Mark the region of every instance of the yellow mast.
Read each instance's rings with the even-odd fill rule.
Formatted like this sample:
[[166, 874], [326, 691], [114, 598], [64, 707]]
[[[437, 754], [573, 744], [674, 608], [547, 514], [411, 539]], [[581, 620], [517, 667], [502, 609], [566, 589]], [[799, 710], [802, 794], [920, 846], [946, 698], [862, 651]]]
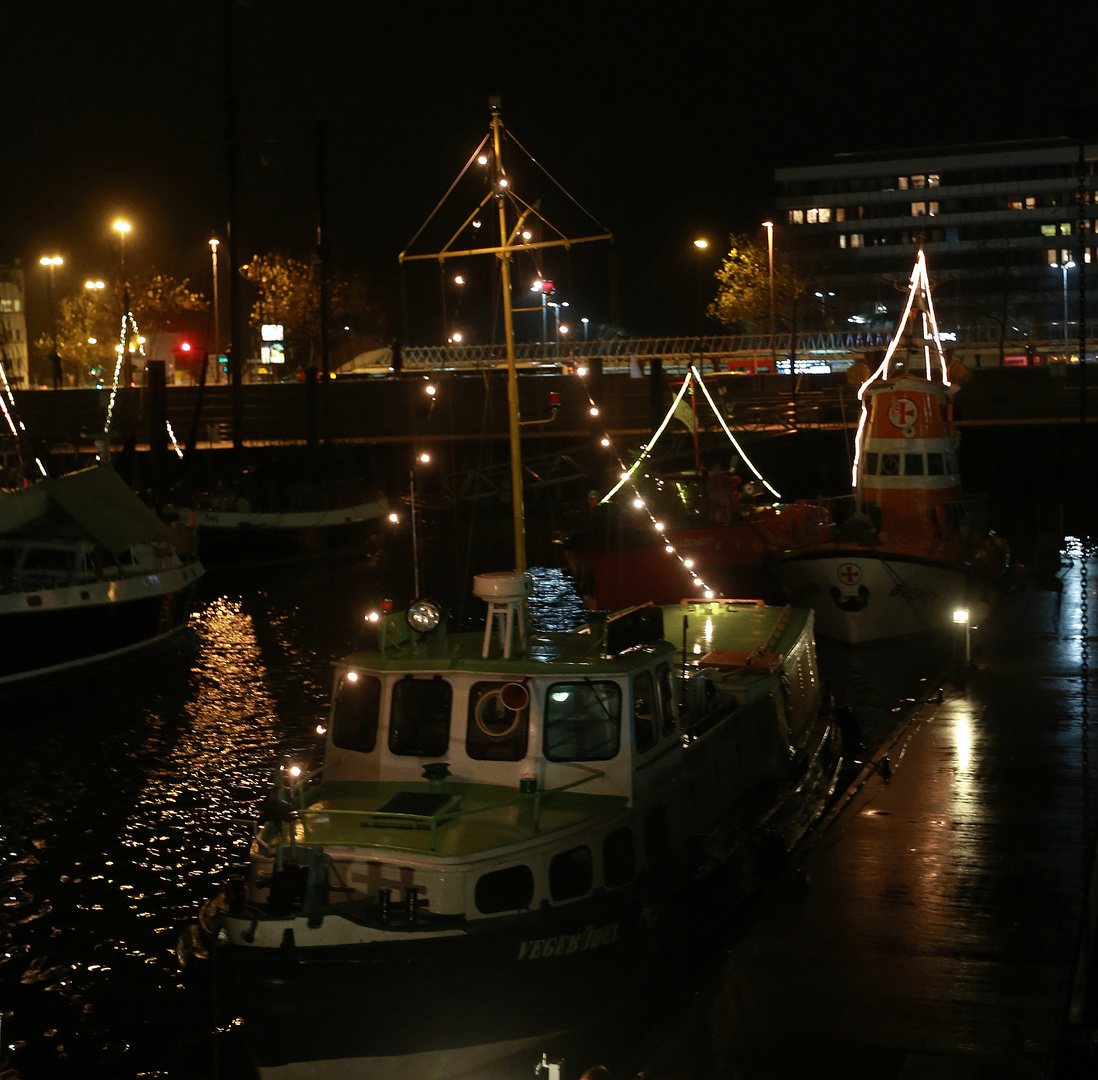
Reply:
[[516, 573], [525, 572], [526, 564], [523, 480], [521, 459], [520, 419], [517, 374], [514, 347], [514, 338], [510, 280], [510, 244], [507, 230], [503, 192], [507, 182], [501, 159], [501, 120], [499, 98], [493, 98], [491, 102], [495, 171], [495, 191], [499, 217], [501, 274], [508, 373], [508, 396], [513, 520]]

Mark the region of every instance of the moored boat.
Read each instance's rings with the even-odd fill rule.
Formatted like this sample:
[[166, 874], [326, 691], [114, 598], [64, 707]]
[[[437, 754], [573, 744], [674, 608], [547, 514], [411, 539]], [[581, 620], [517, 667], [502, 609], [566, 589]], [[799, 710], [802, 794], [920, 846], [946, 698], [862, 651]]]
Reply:
[[833, 513], [780, 556], [775, 569], [789, 600], [815, 608], [819, 632], [855, 645], [940, 629], [955, 620], [954, 612], [963, 609], [975, 616], [988, 608], [995, 586], [1008, 569], [1008, 546], [988, 526], [985, 503], [963, 495], [957, 453], [960, 438], [953, 421], [952, 400], [964, 369], [947, 365], [936, 323], [924, 256], [921, 249], [911, 275], [906, 307], [882, 363], [858, 388], [863, 410], [856, 440], [852, 495], [832, 501]]
[[693, 891], [732, 870], [742, 876], [799, 840], [833, 787], [840, 754], [817, 669], [811, 610], [744, 602], [692, 601], [668, 608], [644, 605], [563, 633], [534, 633], [525, 623], [529, 577], [509, 573], [478, 576], [475, 592], [491, 606], [485, 632], [448, 633], [436, 606], [425, 602], [379, 621], [377, 644], [338, 662], [322, 766], [310, 777], [285, 771], [255, 835], [246, 873], [208, 903], [179, 942], [186, 963], [212, 955], [221, 998], [255, 1036], [251, 1054], [262, 1068], [305, 1060], [372, 1060], [518, 1039], [574, 1026], [613, 989], [623, 992], [656, 960], [660, 940], [688, 932]]
[[130, 489], [110, 466], [99, 466], [55, 478], [43, 478], [27, 488], [0, 492], [0, 625], [4, 646], [0, 653], [0, 683], [11, 683], [111, 658], [158, 640], [181, 628], [187, 616], [186, 597], [204, 571], [197, 559], [181, 551], [187, 537], [171, 531]]

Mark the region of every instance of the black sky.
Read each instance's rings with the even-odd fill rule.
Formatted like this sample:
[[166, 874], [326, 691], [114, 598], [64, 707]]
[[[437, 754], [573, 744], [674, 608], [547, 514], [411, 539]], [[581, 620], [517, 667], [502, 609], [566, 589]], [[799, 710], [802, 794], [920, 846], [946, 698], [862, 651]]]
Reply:
[[[773, 209], [775, 167], [824, 162], [835, 152], [1062, 135], [1071, 104], [1094, 105], [1094, 78], [1080, 95], [1076, 76], [1087, 31], [1072, 4], [1052, 12], [1018, 4], [680, 4], [648, 9], [636, 4], [567, 3], [514, 6], [369, 2], [365, 0], [237, 0], [232, 5], [243, 167], [238, 232], [245, 253], [276, 249], [307, 258], [316, 234], [316, 118], [323, 114], [326, 133], [330, 235], [337, 268], [373, 272], [388, 301], [395, 293], [396, 259], [488, 128], [488, 96], [500, 94], [507, 128], [616, 236], [622, 323], [632, 332], [682, 331], [697, 272], [691, 237], [754, 229]], [[39, 255], [57, 252], [67, 258], [59, 290], [117, 270], [117, 242], [109, 224], [120, 214], [134, 222], [126, 262], [156, 265], [208, 292], [209, 235], [223, 235], [226, 216], [224, 22], [222, 0], [183, 3], [38, 3], [5, 8], [7, 69], [0, 98], [0, 142], [6, 167], [0, 213], [0, 263], [20, 257], [28, 269], [28, 308], [34, 318]]]

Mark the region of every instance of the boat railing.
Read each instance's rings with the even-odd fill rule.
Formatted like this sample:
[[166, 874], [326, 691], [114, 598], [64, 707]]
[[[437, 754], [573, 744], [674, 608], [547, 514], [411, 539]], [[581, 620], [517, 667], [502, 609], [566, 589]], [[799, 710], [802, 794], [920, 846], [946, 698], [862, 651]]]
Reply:
[[[307, 829], [310, 818], [351, 817], [366, 819], [364, 825], [377, 828], [392, 827], [430, 830], [429, 850], [433, 852], [437, 849], [438, 830], [443, 825], [459, 818], [472, 816], [511, 807], [533, 804], [532, 829], [536, 834], [540, 827], [540, 815], [543, 800], [605, 776], [606, 772], [575, 763], [560, 763], [574, 766], [588, 774], [572, 781], [549, 788], [542, 788], [528, 781], [523, 781], [517, 794], [506, 800], [469, 808], [456, 807], [435, 814], [383, 811], [366, 811], [358, 809], [310, 808], [307, 803], [307, 782], [323, 772], [323, 766], [301, 778], [289, 790], [290, 800], [297, 803], [292, 809]], [[283, 821], [279, 820], [279, 841], [283, 841]], [[295, 830], [290, 828], [291, 845], [295, 837]], [[288, 789], [282, 788], [283, 797]]]

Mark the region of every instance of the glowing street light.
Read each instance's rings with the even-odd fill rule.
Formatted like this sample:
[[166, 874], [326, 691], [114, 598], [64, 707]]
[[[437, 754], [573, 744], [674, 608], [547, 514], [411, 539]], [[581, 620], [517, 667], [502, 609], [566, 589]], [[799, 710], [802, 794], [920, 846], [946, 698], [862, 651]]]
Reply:
[[54, 364], [54, 379], [56, 388], [60, 388], [60, 360], [57, 354], [57, 326], [54, 299], [54, 273], [57, 266], [63, 265], [64, 259], [59, 256], [42, 256], [39, 263], [48, 269], [49, 310], [52, 329], [52, 353], [51, 358]]
[[[774, 261], [774, 222], [764, 220], [763, 225], [767, 230], [767, 234], [769, 265], [769, 331], [771, 342], [771, 352], [772, 356], [771, 369], [772, 373], [776, 368], [776, 343], [774, 339], [775, 327]], [[791, 369], [793, 365], [791, 360]]]
[[[211, 249], [212, 273], [213, 333], [213, 343], [215, 356], [220, 357], [220, 338], [219, 315], [217, 258], [217, 251], [220, 241], [216, 238], [211, 238], [208, 242]], [[218, 367], [218, 363], [215, 359], [215, 375]]]
[[969, 613], [968, 609], [962, 608], [958, 608], [954, 610], [952, 615], [954, 623], [959, 625], [963, 624], [965, 628], [965, 661], [966, 667], [969, 665], [971, 652], [970, 647], [970, 636]]
[[1063, 323], [1062, 336], [1065, 340], [1068, 335], [1068, 305], [1067, 282], [1067, 271], [1075, 267], [1075, 261], [1069, 258], [1058, 263], [1053, 262], [1049, 264], [1052, 269], [1060, 268], [1062, 270], [1063, 290]]
[[700, 250], [705, 250], [709, 247], [709, 243], [707, 239], [699, 237], [694, 239], [693, 243], [694, 247]]

